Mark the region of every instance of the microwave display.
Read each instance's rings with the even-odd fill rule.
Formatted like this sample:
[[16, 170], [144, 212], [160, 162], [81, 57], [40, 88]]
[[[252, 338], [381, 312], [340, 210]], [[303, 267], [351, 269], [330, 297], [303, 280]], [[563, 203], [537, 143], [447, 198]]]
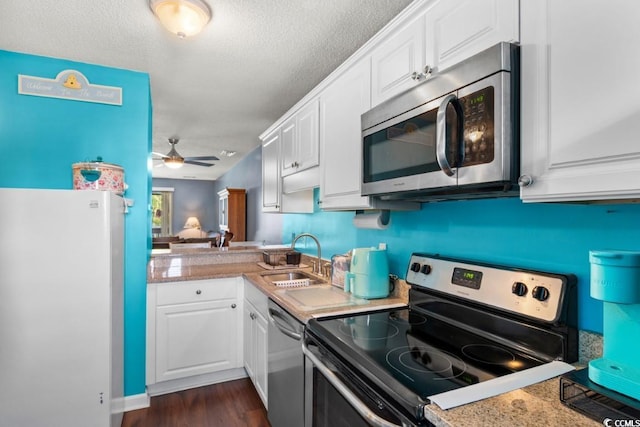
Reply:
[[[432, 172], [440, 170], [436, 155], [436, 121], [438, 109], [436, 105], [434, 108], [405, 120], [388, 126], [363, 138], [363, 182], [374, 182]], [[493, 123], [494, 99], [494, 87], [487, 87], [458, 99], [463, 114], [463, 143], [454, 143], [461, 139], [458, 133], [458, 117], [453, 107], [449, 105], [446, 111], [447, 139], [446, 144], [446, 157], [451, 167], [469, 166], [492, 162], [494, 158], [494, 127]]]

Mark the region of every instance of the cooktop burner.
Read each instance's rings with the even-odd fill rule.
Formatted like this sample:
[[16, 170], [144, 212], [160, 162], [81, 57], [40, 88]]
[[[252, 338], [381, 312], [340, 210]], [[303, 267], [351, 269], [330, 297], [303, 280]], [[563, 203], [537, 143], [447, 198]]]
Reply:
[[504, 348], [492, 345], [474, 344], [470, 344], [461, 348], [462, 353], [473, 360], [481, 363], [503, 365], [508, 365], [516, 360], [516, 356], [510, 351]]

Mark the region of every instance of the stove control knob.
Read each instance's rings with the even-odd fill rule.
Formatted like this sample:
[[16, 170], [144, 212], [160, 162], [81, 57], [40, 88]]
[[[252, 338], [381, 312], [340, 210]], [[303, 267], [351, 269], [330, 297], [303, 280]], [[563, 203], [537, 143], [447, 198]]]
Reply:
[[430, 274], [432, 270], [431, 266], [427, 264], [426, 264], [424, 265], [423, 265], [420, 271], [422, 273], [426, 275]]
[[514, 282], [512, 286], [512, 293], [518, 296], [523, 296], [527, 294], [528, 290], [527, 286], [524, 283], [520, 282]]
[[421, 267], [420, 263], [416, 262], [415, 262], [410, 266], [410, 270], [417, 273], [418, 272], [420, 271]]
[[546, 288], [542, 286], [537, 286], [533, 289], [532, 294], [533, 298], [534, 298], [540, 301], [544, 301], [548, 299], [549, 297], [549, 290]]

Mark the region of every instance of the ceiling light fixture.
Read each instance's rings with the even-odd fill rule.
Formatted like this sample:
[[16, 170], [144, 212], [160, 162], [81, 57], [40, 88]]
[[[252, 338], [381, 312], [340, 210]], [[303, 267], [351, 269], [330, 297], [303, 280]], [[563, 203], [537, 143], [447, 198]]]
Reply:
[[179, 37], [184, 38], [198, 34], [211, 19], [211, 11], [208, 5], [202, 0], [149, 0], [149, 6], [165, 28]]
[[172, 148], [168, 154], [163, 159], [164, 164], [169, 168], [173, 169], [177, 169], [181, 168], [184, 164], [184, 158], [176, 151], [173, 145]]

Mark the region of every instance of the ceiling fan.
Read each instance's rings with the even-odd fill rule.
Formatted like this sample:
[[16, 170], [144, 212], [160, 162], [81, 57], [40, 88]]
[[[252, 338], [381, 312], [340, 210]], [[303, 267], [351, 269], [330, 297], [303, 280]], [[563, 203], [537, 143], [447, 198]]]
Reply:
[[177, 169], [183, 166], [185, 163], [199, 166], [210, 167], [214, 165], [213, 163], [206, 163], [199, 160], [212, 160], [216, 161], [221, 159], [215, 156], [182, 157], [175, 148], [175, 145], [179, 142], [179, 138], [173, 137], [168, 139], [169, 144], [171, 144], [171, 150], [165, 155], [160, 153], [152, 152], [155, 155], [160, 157], [153, 160], [162, 160], [165, 166], [173, 169]]

